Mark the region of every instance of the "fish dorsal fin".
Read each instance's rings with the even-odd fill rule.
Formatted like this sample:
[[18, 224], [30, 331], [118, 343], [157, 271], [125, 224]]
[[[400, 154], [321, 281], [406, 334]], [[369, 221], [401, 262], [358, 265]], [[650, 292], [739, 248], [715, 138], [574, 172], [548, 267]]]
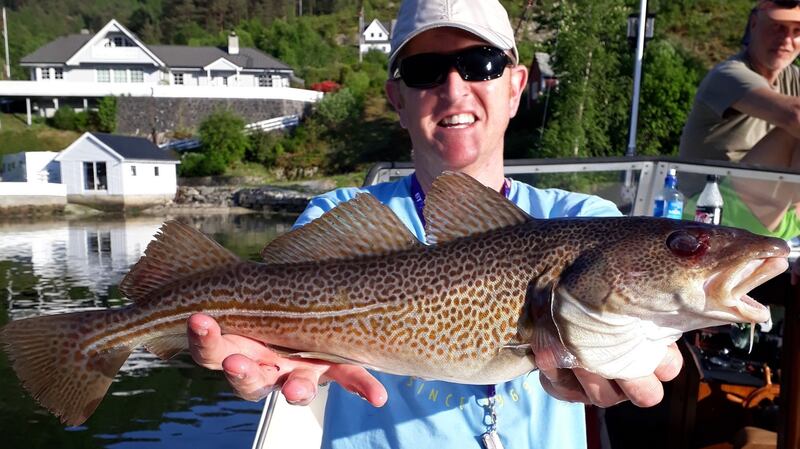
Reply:
[[454, 239], [505, 227], [524, 223], [532, 219], [529, 215], [499, 193], [485, 186], [467, 174], [452, 172], [445, 172], [434, 180], [431, 190], [426, 195], [424, 210], [426, 225], [426, 235], [428, 243], [433, 244], [446, 242]]
[[154, 291], [181, 278], [240, 262], [238, 257], [200, 232], [189, 226], [173, 220], [164, 223], [155, 237], [148, 245], [143, 256], [120, 283], [120, 289], [123, 294], [140, 304]]
[[379, 255], [410, 248], [421, 244], [394, 213], [369, 193], [361, 193], [353, 199], [339, 205], [315, 220], [275, 239], [264, 248], [261, 254], [265, 262], [271, 264], [289, 264]]

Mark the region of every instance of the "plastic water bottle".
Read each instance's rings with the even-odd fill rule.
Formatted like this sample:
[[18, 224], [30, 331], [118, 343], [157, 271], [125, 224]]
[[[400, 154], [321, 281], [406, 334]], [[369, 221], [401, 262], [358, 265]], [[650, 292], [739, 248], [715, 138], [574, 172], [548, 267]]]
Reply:
[[682, 219], [684, 200], [684, 195], [676, 188], [677, 184], [676, 169], [673, 168], [669, 170], [664, 182], [664, 188], [655, 196], [654, 213], [654, 217], [662, 217], [676, 219]]
[[694, 218], [695, 221], [717, 225], [721, 223], [723, 208], [723, 199], [720, 192], [718, 183], [720, 178], [716, 175], [708, 175], [705, 187], [698, 198]]

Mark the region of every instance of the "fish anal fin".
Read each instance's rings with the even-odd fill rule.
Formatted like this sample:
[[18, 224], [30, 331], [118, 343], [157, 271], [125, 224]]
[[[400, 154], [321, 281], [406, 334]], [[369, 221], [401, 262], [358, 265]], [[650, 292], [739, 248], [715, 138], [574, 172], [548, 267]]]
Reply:
[[149, 340], [144, 346], [146, 350], [154, 354], [163, 360], [167, 360], [173, 357], [182, 351], [189, 348], [186, 334], [177, 334], [175, 335], [166, 335]]
[[361, 193], [353, 199], [339, 205], [305, 226], [296, 229], [275, 239], [264, 248], [261, 253], [265, 262], [271, 264], [290, 264], [380, 255], [407, 249], [421, 244], [392, 211], [369, 193]]
[[118, 371], [130, 354], [132, 348], [124, 347], [102, 350], [86, 349], [81, 341], [81, 333], [74, 331], [76, 327], [95, 325], [98, 321], [102, 322], [103, 315], [114, 311], [92, 311], [25, 319], [10, 322], [0, 332], [0, 339], [11, 362], [12, 367], [27, 391], [43, 406], [59, 417], [63, 423], [73, 426], [82, 424], [94, 411], [101, 401]]
[[464, 173], [446, 172], [435, 179], [430, 190], [426, 195], [424, 211], [427, 241], [432, 244], [445, 242], [455, 239], [523, 223], [532, 220], [530, 216], [502, 195]]
[[120, 291], [139, 305], [146, 303], [150, 294], [179, 279], [239, 262], [238, 257], [200, 232], [185, 224], [172, 220], [163, 224], [154, 240], [150, 242], [145, 251], [145, 255], [136, 263], [120, 284]]

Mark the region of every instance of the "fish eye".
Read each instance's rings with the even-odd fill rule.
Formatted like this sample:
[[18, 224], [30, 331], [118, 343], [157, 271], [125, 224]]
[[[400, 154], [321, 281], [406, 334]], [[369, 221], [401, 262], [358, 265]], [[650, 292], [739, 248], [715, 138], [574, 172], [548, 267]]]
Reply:
[[696, 236], [684, 230], [680, 230], [672, 233], [668, 236], [666, 243], [672, 253], [680, 257], [693, 257], [702, 256], [709, 249], [708, 240], [708, 236], [704, 234], [699, 236]]

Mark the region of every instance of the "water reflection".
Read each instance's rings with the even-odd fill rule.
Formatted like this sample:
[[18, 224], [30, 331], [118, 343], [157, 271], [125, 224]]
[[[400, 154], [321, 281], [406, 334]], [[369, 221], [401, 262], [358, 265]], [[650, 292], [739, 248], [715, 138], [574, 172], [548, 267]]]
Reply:
[[[4, 430], [3, 447], [16, 448], [171, 448], [250, 447], [262, 405], [241, 401], [231, 395], [222, 376], [196, 367], [185, 354], [165, 363], [149, 353], [140, 350], [135, 352], [124, 366], [95, 414], [82, 427], [66, 428], [54, 417], [36, 405], [29, 395], [22, 390], [4, 355], [0, 353], [0, 428]], [[138, 217], [127, 219], [14, 223], [0, 223], [0, 323], [43, 314], [120, 306], [127, 303], [116, 287], [129, 269], [139, 258], [163, 221], [173, 217]], [[242, 257], [255, 259], [266, 242], [289, 229], [294, 216], [237, 215], [183, 216], [177, 218], [199, 229]]]

